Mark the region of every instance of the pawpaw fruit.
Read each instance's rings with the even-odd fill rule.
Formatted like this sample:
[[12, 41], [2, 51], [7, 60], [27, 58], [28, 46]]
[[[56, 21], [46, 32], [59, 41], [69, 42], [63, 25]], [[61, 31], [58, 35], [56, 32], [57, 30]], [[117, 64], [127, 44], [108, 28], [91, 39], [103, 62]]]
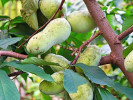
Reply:
[[[76, 63], [82, 63], [89, 66], [97, 66], [101, 58], [101, 53], [100, 48], [95, 45], [89, 45], [83, 52], [83, 54], [82, 52], [78, 59]], [[80, 69], [82, 68], [77, 67], [75, 68], [78, 73], [82, 73], [84, 72]]]
[[56, 55], [52, 53], [51, 53], [47, 55], [46, 55], [44, 59], [44, 61], [57, 63], [61, 66], [54, 65], [50, 65], [51, 69], [55, 72], [62, 71], [66, 70], [64, 69], [68, 67], [68, 64], [70, 64], [70, 61], [69, 61], [64, 57], [60, 55]]
[[21, 0], [22, 5], [22, 9], [20, 10], [21, 12], [21, 16], [22, 14], [23, 19], [29, 26], [35, 30], [39, 29], [38, 28], [38, 22], [37, 15], [37, 11], [39, 7], [38, 6], [38, 0]]
[[63, 81], [64, 73], [60, 71], [61, 72], [57, 72], [51, 75], [51, 77], [55, 80], [51, 82], [49, 81], [44, 80], [40, 83], [39, 88], [41, 92], [48, 95], [52, 95], [60, 93], [60, 92], [64, 91]]
[[79, 86], [77, 92], [75, 93], [69, 93], [70, 98], [73, 100], [93, 100], [93, 89], [91, 83], [88, 81], [87, 83]]
[[67, 20], [64, 18], [59, 18], [52, 20], [45, 28], [45, 29], [40, 32], [32, 37], [28, 42], [27, 44], [27, 48], [26, 46], [28, 52], [35, 55], [42, 54], [46, 52], [54, 45], [59, 44], [65, 41], [69, 36], [71, 32], [71, 27]]
[[[41, 11], [46, 18], [50, 19], [54, 14], [60, 5], [60, 1], [58, 0], [41, 0], [39, 1], [40, 9]], [[63, 10], [59, 10], [55, 17], [56, 18], [58, 18], [62, 16], [65, 10], [64, 6], [62, 9]]]
[[125, 67], [128, 72], [133, 72], [133, 49], [127, 56], [124, 61], [124, 63]]
[[67, 16], [67, 19], [70, 24], [72, 28], [72, 31], [76, 33], [84, 33], [88, 32], [96, 27], [96, 25], [93, 19], [87, 10], [82, 10], [78, 11], [75, 11], [71, 13], [71, 14]]

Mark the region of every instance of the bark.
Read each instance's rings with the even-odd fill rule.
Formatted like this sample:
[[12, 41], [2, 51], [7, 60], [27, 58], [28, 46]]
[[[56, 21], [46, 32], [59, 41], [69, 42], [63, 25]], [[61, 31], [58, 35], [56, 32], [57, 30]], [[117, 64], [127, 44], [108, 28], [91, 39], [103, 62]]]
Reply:
[[123, 50], [122, 44], [120, 40], [119, 41], [118, 37], [113, 30], [110, 25], [101, 9], [96, 0], [84, 0], [85, 3], [91, 15], [94, 19], [96, 24], [98, 25], [99, 29], [100, 30], [102, 34], [101, 34], [108, 43], [111, 49], [111, 55], [110, 53], [111, 61], [112, 63], [118, 65], [118, 66], [122, 71], [130, 83], [133, 88], [133, 74], [130, 73], [125, 70], [124, 63], [124, 59], [122, 54]]

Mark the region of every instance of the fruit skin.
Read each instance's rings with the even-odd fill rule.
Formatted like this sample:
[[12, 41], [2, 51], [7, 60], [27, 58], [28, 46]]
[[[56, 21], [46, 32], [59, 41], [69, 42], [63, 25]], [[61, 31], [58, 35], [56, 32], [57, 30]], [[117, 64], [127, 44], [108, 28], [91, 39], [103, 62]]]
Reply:
[[32, 37], [29, 41], [26, 48], [27, 48], [28, 52], [35, 55], [40, 54], [42, 54], [48, 51], [53, 45], [62, 43], [63, 42], [68, 38], [71, 32], [71, 28], [69, 23], [68, 22], [65, 18], [59, 18], [52, 20], [45, 28], [45, 29]]
[[133, 72], [133, 49], [127, 56], [124, 61], [124, 63], [125, 67], [128, 72]]
[[75, 11], [70, 14], [67, 18], [67, 19], [70, 24], [72, 28], [72, 31], [76, 33], [84, 33], [88, 32], [96, 27], [96, 25], [93, 19], [90, 15], [88, 11], [86, 10], [81, 10], [79, 11]]
[[38, 21], [37, 16], [38, 4], [38, 0], [21, 0], [22, 5], [22, 9], [20, 10], [21, 12], [21, 16], [22, 14], [23, 19], [29, 26], [35, 30], [39, 29], [38, 28]]
[[69, 93], [69, 97], [70, 96], [72, 100], [93, 100], [93, 89], [90, 82], [88, 81], [87, 83], [79, 86], [77, 92], [75, 93]]
[[40, 83], [39, 88], [41, 92], [45, 94], [52, 95], [57, 94], [63, 91], [64, 91], [63, 80], [64, 74], [61, 70], [60, 72], [57, 72], [51, 75], [54, 80], [55, 81], [51, 82], [44, 80]]
[[[58, 0], [40, 0], [39, 5], [40, 3], [40, 9], [44, 16], [49, 19], [52, 17], [60, 5], [60, 1]], [[66, 9], [62, 8], [64, 9], [60, 10], [59, 11], [55, 17], [56, 18], [61, 17], [63, 15], [63, 11]]]
[[51, 53], [47, 55], [46, 55], [44, 59], [44, 61], [57, 63], [61, 66], [54, 65], [50, 65], [50, 66], [54, 72], [62, 71], [66, 70], [64, 69], [68, 67], [68, 64], [70, 64], [70, 61], [69, 61], [64, 57], [60, 55], [56, 55]]
[[[97, 66], [101, 58], [101, 53], [100, 48], [95, 45], [91, 45], [87, 47], [79, 57], [76, 63], [82, 63], [89, 66]], [[78, 67], [76, 67], [76, 71], [79, 73], [83, 73], [83, 71]]]

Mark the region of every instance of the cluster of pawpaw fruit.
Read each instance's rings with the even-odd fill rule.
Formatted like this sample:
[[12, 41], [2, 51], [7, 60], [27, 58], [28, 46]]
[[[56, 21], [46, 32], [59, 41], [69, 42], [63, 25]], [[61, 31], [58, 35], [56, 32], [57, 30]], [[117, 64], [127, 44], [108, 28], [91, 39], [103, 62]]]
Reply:
[[[64, 72], [65, 69], [69, 68], [70, 61], [69, 61], [64, 57], [60, 55], [55, 55], [57, 54], [49, 53], [51, 54], [47, 54], [44, 58], [44, 61], [57, 63], [60, 65], [50, 65], [51, 69], [55, 72], [51, 75], [54, 80], [54, 81], [51, 82], [44, 80], [41, 82], [39, 88], [41, 92], [46, 94], [49, 95], [54, 95], [59, 93], [64, 92], [64, 100], [93, 100], [93, 89], [91, 83], [86, 78], [87, 82], [88, 83], [78, 86], [77, 92], [75, 93], [69, 93], [66, 91], [65, 90], [63, 82]], [[101, 58], [101, 53], [100, 48], [99, 48], [95, 45], [91, 45], [87, 47], [79, 57], [77, 61], [77, 63], [81, 63], [85, 64], [89, 66], [97, 66]], [[80, 68], [76, 67], [76, 72], [78, 72], [81, 76], [81, 77], [85, 78], [83, 74], [84, 74], [82, 70]]]
[[[51, 47], [57, 44], [59, 44], [65, 41], [70, 35], [71, 31], [75, 33], [84, 33], [88, 32], [96, 27], [96, 25], [94, 21], [87, 10], [77, 11], [72, 12], [70, 15], [66, 16], [65, 17], [66, 9], [64, 5], [61, 11], [60, 9], [59, 11], [53, 20], [40, 32], [35, 35], [29, 40], [26, 48], [28, 52], [35, 55], [42, 54], [46, 53]], [[50, 76], [55, 80], [51, 82], [44, 80], [41, 82], [39, 88], [41, 92], [46, 94], [48, 95], [52, 95], [57, 94], [64, 91], [64, 100], [93, 100], [93, 89], [91, 84], [89, 80], [87, 78], [87, 83], [79, 86], [76, 93], [69, 93], [65, 91], [63, 83], [64, 71], [65, 69], [69, 68], [70, 61], [69, 61], [65, 58], [63, 56], [50, 53], [45, 56], [44, 61], [57, 63], [60, 65], [50, 65], [51, 69], [55, 72]], [[36, 30], [48, 20], [51, 18], [59, 6], [60, 4], [60, 0], [21, 0], [22, 4], [22, 8], [21, 13], [23, 19], [29, 26], [35, 30]], [[101, 58], [101, 54], [100, 49], [96, 46], [94, 45], [90, 45], [82, 52], [77, 61], [77, 63], [81, 63], [85, 64], [89, 66], [97, 66]], [[76, 67], [76, 72], [77, 72], [84, 78], [83, 72], [80, 68]]]
[[[96, 27], [96, 25], [93, 19], [90, 15], [88, 11], [86, 10], [75, 11], [70, 14], [67, 17], [66, 14], [67, 9], [64, 5], [61, 10], [57, 13], [54, 19], [40, 32], [32, 37], [29, 41], [27, 45], [27, 48], [28, 52], [35, 55], [42, 54], [49, 50], [53, 45], [62, 43], [63, 42], [70, 36], [71, 31], [75, 32], [76, 33], [84, 33], [88, 32]], [[21, 0], [22, 4], [21, 14], [23, 18], [23, 19], [29, 26], [35, 30], [36, 30], [42, 25], [46, 23], [54, 14], [60, 5], [61, 0]]]

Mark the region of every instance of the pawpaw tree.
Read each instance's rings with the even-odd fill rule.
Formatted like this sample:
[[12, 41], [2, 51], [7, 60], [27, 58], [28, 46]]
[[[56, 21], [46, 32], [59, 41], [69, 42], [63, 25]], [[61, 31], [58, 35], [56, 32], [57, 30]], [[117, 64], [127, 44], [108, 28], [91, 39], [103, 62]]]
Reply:
[[79, 0], [75, 1], [56, 0], [9, 0], [1, 0], [0, 5], [1, 10], [0, 11], [0, 71], [0, 100], [26, 100], [30, 99], [45, 100], [51, 100], [57, 97], [63, 100], [128, 100], [126, 99], [133, 100], [133, 38], [132, 34], [133, 30], [133, 0]]

